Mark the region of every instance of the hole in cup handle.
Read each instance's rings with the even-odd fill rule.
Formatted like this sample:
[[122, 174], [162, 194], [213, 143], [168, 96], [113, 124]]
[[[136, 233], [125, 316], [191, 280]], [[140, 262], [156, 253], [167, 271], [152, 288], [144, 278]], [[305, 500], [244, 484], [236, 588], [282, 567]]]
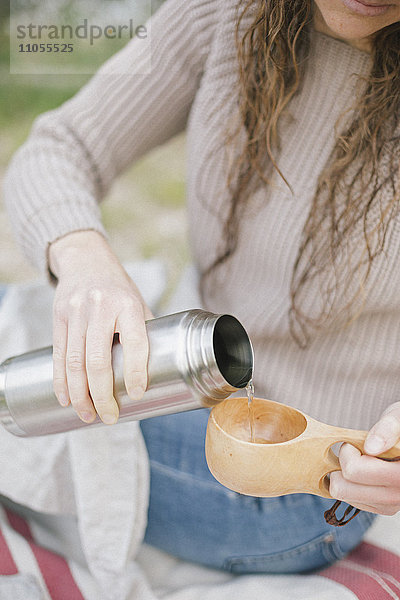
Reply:
[[331, 498], [332, 497], [329, 491], [329, 483], [330, 485], [329, 475], [334, 471], [341, 470], [340, 464], [337, 455], [333, 452], [332, 447], [336, 442], [332, 442], [326, 450], [323, 463], [323, 472], [319, 479], [318, 484], [319, 493], [322, 497]]
[[[368, 431], [354, 430], [348, 430], [348, 435], [343, 435], [343, 439], [339, 442], [345, 443], [349, 443], [356, 447], [362, 454], [365, 454], [364, 449], [364, 443], [366, 438], [368, 434]], [[400, 443], [398, 443], [388, 450], [381, 454], [376, 457], [388, 461], [396, 461], [400, 460]]]
[[[338, 427], [330, 427], [330, 439], [327, 451], [328, 453], [329, 451], [337, 457], [337, 455], [341, 445], [344, 443], [348, 443], [352, 445], [358, 449], [362, 453], [364, 453], [364, 443], [366, 438], [368, 434], [368, 431], [347, 429]], [[337, 446], [337, 454], [333, 453], [332, 447]]]
[[324, 497], [332, 498], [329, 492], [329, 483], [330, 485], [329, 477], [330, 473], [341, 470], [341, 468], [338, 456], [334, 451], [333, 448], [337, 444], [339, 448], [342, 443], [349, 443], [353, 445], [363, 453], [363, 446], [367, 433], [366, 431], [351, 431], [351, 435], [346, 435], [347, 431], [346, 430], [342, 432], [342, 435], [338, 435], [330, 441], [326, 449], [324, 459], [324, 471], [319, 481], [319, 488]]

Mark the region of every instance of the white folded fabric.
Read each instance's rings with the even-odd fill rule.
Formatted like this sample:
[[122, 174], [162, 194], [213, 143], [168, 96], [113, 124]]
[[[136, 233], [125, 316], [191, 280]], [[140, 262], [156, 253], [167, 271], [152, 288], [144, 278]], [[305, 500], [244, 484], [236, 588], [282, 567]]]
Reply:
[[[18, 503], [40, 512], [61, 515], [76, 515], [83, 551], [90, 570], [108, 597], [123, 600], [129, 597], [131, 590], [138, 585], [139, 570], [133, 561], [144, 535], [146, 525], [149, 487], [149, 469], [146, 449], [137, 421], [111, 427], [107, 426], [36, 438], [17, 438], [0, 427], [0, 493]], [[54, 290], [47, 282], [39, 281], [10, 286], [0, 307], [0, 362], [12, 356], [50, 345], [52, 341], [52, 306]], [[125, 266], [138, 286], [146, 301], [154, 312], [165, 288], [165, 267], [158, 261], [147, 261]]]

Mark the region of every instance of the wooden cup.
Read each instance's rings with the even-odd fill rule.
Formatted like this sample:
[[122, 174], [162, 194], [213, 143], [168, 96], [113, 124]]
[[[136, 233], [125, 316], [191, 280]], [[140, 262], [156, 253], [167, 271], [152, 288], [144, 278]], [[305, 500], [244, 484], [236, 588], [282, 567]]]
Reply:
[[[368, 432], [326, 425], [289, 406], [268, 400], [257, 398], [253, 399], [255, 443], [251, 443], [248, 398], [228, 398], [214, 407], [209, 417], [205, 446], [207, 463], [212, 474], [219, 482], [228, 488], [242, 494], [260, 497], [271, 497], [294, 493], [310, 493], [330, 499], [328, 474], [334, 471], [340, 470], [340, 463], [331, 446], [339, 442], [349, 442], [362, 452], [365, 439]], [[400, 457], [400, 445], [397, 445], [378, 457], [385, 459], [392, 459]]]

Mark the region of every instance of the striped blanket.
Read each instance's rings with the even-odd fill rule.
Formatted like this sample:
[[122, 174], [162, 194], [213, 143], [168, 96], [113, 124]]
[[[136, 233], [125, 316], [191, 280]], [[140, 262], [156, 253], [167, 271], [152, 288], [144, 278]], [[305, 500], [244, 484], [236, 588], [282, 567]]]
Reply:
[[[210, 570], [175, 559], [145, 545], [139, 555], [139, 564], [142, 571], [143, 588], [132, 592], [131, 600], [144, 597], [167, 600], [279, 600], [287, 599], [306, 600], [381, 600], [400, 599], [400, 516], [392, 517], [378, 517], [364, 542], [349, 555], [332, 566], [314, 574], [287, 576], [275, 575], [235, 576]], [[84, 564], [77, 560], [71, 560], [47, 548], [51, 532], [3, 507], [0, 512], [0, 600], [96, 600], [103, 597], [100, 589]]]

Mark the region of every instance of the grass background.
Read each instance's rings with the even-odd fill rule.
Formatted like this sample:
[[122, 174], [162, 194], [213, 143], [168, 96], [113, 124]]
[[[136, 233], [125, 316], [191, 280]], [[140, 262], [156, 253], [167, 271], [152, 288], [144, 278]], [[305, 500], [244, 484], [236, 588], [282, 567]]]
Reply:
[[[130, 261], [142, 258], [161, 257], [168, 268], [169, 291], [174, 287], [183, 268], [189, 259], [185, 207], [185, 135], [180, 135], [162, 147], [155, 149], [130, 168], [117, 180], [108, 196], [102, 204], [102, 215], [114, 249], [122, 261]], [[61, 104], [75, 93], [90, 76], [24, 75], [11, 75], [9, 71], [9, 44], [6, 6], [2, 5], [0, 9], [0, 74], [1, 82], [0, 105], [0, 184], [12, 154], [25, 140], [36, 116]], [[38, 276], [22, 255], [14, 239], [2, 201], [0, 196], [0, 284], [28, 280]]]

